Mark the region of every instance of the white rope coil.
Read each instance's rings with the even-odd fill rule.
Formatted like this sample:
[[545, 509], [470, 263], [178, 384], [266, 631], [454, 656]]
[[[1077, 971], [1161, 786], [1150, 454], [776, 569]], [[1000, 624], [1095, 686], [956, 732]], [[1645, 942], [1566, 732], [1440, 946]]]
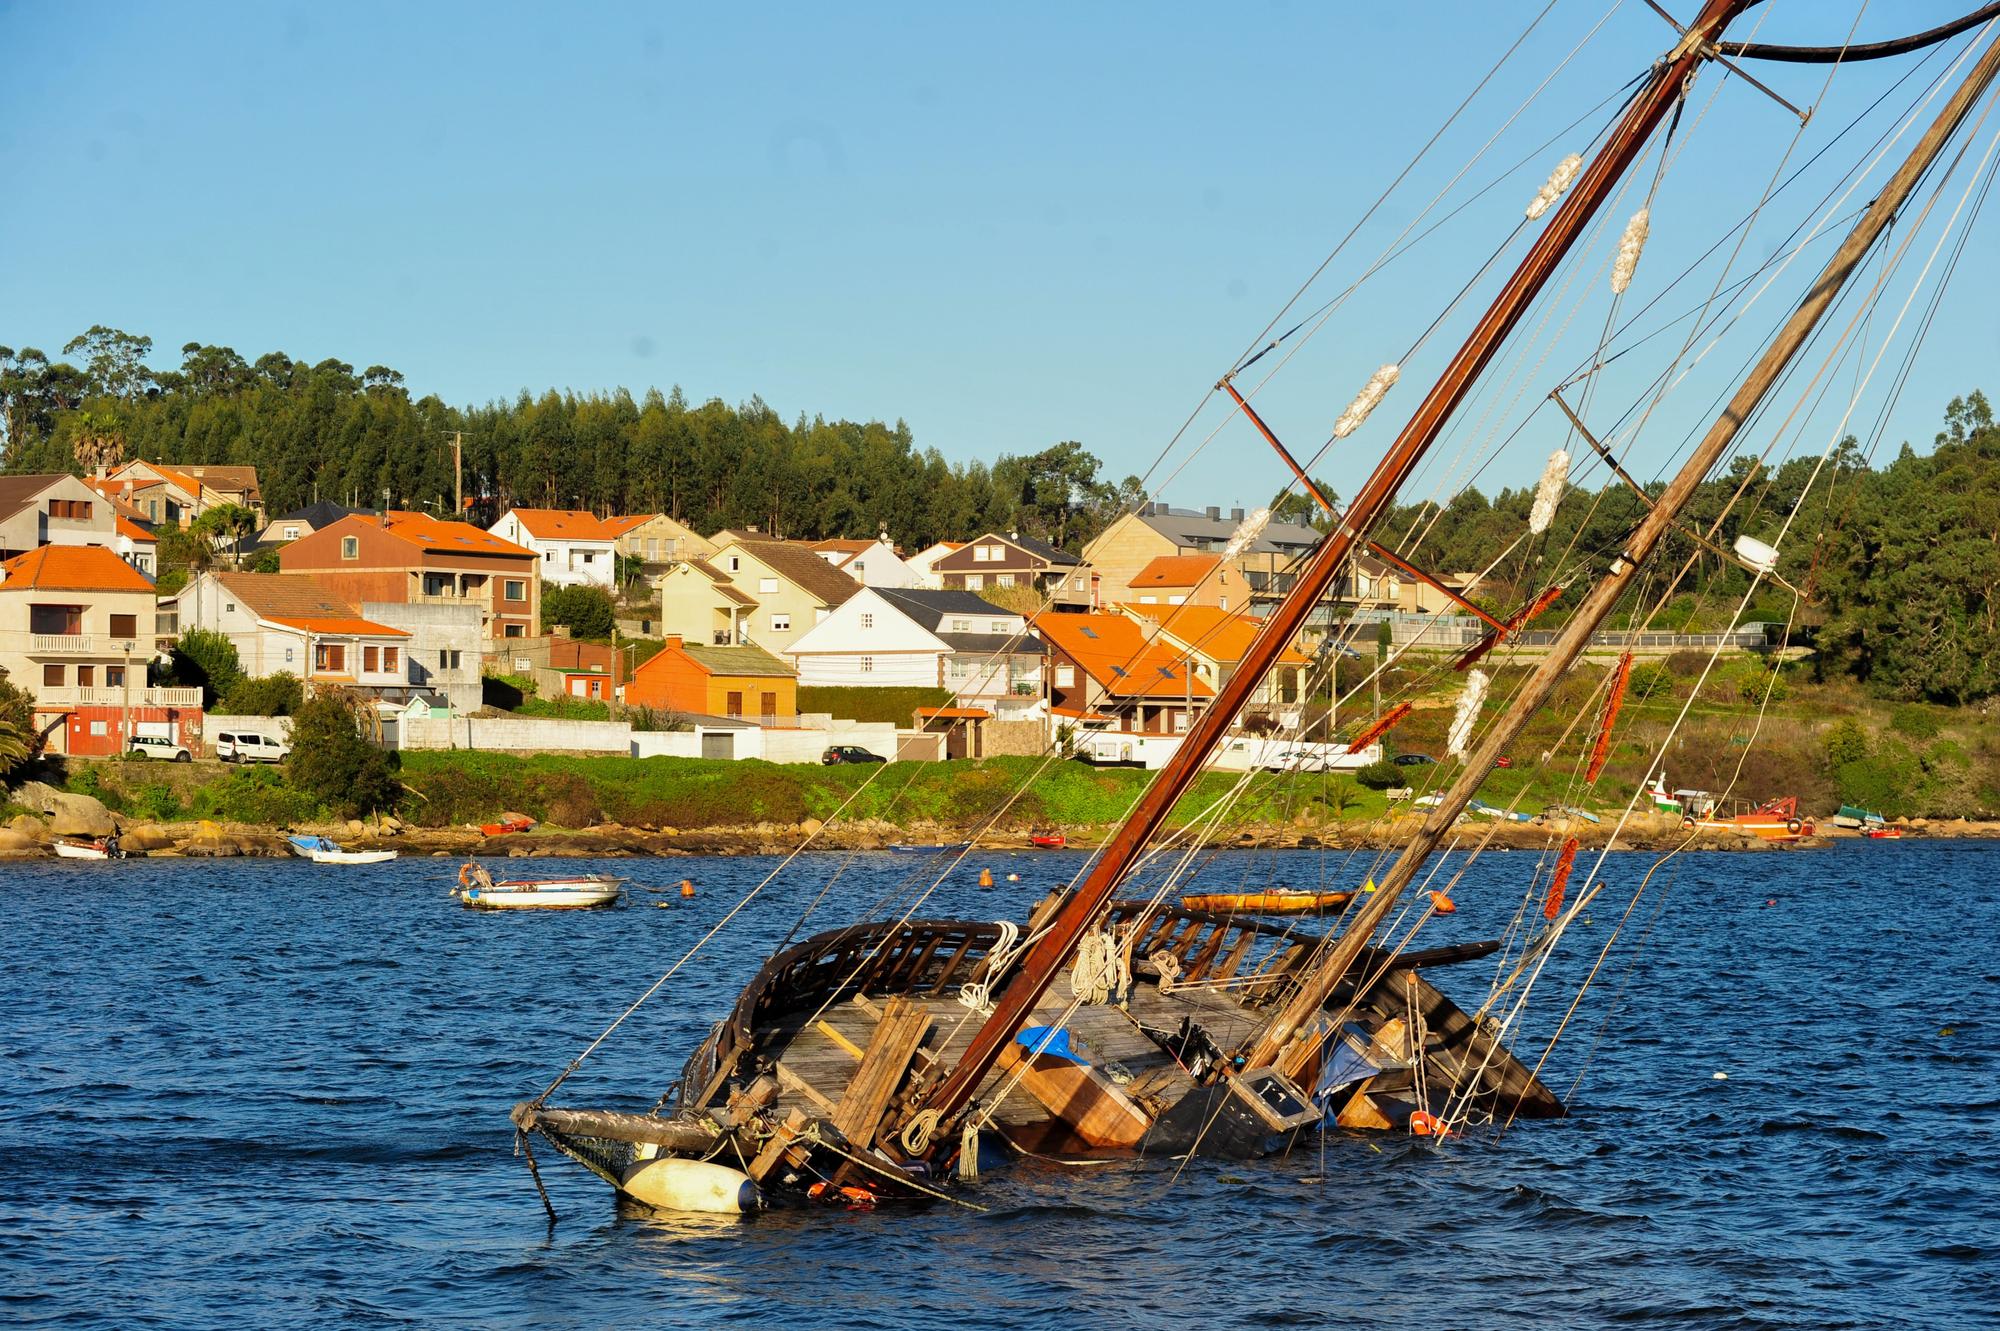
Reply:
[[1261, 507], [1252, 512], [1239, 526], [1226, 545], [1222, 555], [1226, 559], [1234, 559], [1256, 540], [1270, 521], [1271, 513], [1269, 509]]
[[1529, 220], [1539, 219], [1562, 196], [1580, 173], [1583, 162], [1582, 155], [1572, 153], [1561, 160], [1553, 170], [1545, 183], [1524, 209], [1525, 217]]
[[1456, 707], [1455, 715], [1448, 734], [1447, 752], [1455, 756], [1462, 756], [1466, 751], [1472, 731], [1489, 685], [1489, 679], [1485, 672], [1475, 669], [1469, 675]]
[[1102, 1004], [1124, 991], [1129, 981], [1129, 973], [1121, 945], [1112, 932], [1107, 930], [1092, 930], [1080, 940], [1069, 979], [1072, 994], [1085, 1004]]
[[1530, 514], [1529, 529], [1532, 534], [1539, 535], [1548, 531], [1567, 484], [1571, 459], [1567, 450], [1559, 449], [1550, 455], [1537, 487]]
[[990, 1016], [992, 1012], [990, 997], [1001, 976], [1017, 958], [1016, 945], [1019, 935], [1019, 926], [1015, 922], [1004, 920], [996, 922], [1000, 934], [986, 956], [986, 966], [981, 981], [963, 983], [956, 998], [961, 1005], [982, 1016]]
[[1172, 993], [1182, 972], [1180, 960], [1171, 952], [1163, 949], [1150, 954], [1149, 960], [1154, 966], [1159, 974], [1158, 988], [1159, 994], [1166, 995]]
[[1650, 231], [1650, 208], [1642, 208], [1632, 216], [1621, 238], [1611, 278], [1611, 287], [1614, 293], [1623, 294], [1629, 287]]
[[1396, 364], [1387, 364], [1377, 370], [1335, 422], [1332, 432], [1334, 439], [1344, 438], [1353, 433], [1368, 417], [1399, 378], [1401, 368]]

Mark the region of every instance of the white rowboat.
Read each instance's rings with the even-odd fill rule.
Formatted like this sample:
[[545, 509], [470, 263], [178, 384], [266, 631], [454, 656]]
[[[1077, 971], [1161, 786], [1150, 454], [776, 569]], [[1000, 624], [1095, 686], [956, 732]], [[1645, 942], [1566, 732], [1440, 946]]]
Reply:
[[101, 841], [80, 841], [58, 840], [52, 844], [56, 855], [61, 858], [85, 860], [105, 860], [124, 857], [122, 853], [115, 852], [114, 848]]

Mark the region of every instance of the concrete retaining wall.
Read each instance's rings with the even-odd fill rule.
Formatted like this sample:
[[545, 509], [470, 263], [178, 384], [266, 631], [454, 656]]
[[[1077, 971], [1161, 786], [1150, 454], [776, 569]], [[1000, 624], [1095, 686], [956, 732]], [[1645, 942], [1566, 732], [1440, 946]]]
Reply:
[[630, 753], [633, 733], [626, 722], [582, 721], [553, 718], [508, 716], [504, 717], [403, 718], [399, 728], [400, 747], [408, 749], [464, 749], [512, 752], [591, 752]]

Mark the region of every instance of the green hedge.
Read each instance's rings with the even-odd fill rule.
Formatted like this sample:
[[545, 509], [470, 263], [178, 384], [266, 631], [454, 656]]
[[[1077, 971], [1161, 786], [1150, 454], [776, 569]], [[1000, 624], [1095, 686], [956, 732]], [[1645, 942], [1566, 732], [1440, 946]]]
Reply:
[[907, 728], [911, 726], [916, 708], [948, 706], [951, 701], [951, 692], [940, 687], [888, 687], [809, 686], [797, 689], [798, 710], [802, 713], [826, 713], [838, 718], [864, 722], [885, 722]]

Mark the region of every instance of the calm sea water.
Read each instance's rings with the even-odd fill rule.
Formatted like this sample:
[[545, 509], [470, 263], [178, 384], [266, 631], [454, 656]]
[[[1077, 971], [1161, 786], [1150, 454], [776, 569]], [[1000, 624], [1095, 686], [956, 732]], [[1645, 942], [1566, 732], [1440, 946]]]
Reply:
[[[1050, 1326], [1272, 1325], [1814, 1327], [1990, 1325], [2000, 1298], [2000, 848], [1909, 843], [1841, 846], [1810, 854], [1684, 856], [1660, 873], [1547, 1074], [1560, 1092], [1581, 1076], [1571, 1119], [1433, 1146], [1339, 1138], [1268, 1163], [1014, 1168], [972, 1194], [990, 1210], [658, 1219], [619, 1216], [603, 1186], [549, 1150], [542, 1169], [562, 1219], [551, 1229], [512, 1146], [507, 1105], [532, 1093], [773, 864], [765, 860], [617, 861], [643, 885], [698, 884], [693, 902], [641, 892], [618, 912], [508, 917], [463, 911], [448, 899], [450, 863], [429, 858], [358, 870], [263, 861], [8, 865], [0, 1106], [0, 1322], [68, 1326]], [[842, 870], [812, 928], [846, 922], [904, 886], [918, 864], [880, 855], [816, 861], [776, 885], [590, 1062], [560, 1100], [644, 1107], [835, 868]], [[997, 916], [1039, 894], [1072, 857], [989, 858], [1003, 884], [982, 893], [968, 872], [939, 890], [934, 913]], [[1462, 910], [1435, 939], [1478, 937], [1512, 909], [1532, 858], [1519, 853], [1484, 860], [1457, 890]], [[1551, 1005], [1567, 995], [1651, 857], [1620, 856], [1561, 973], [1542, 981]], [[1302, 887], [1361, 867], [1298, 852], [1218, 860], [1203, 877], [1216, 886], [1271, 872]], [[1434, 976], [1462, 1002], [1483, 993], [1489, 975], [1476, 965]]]

